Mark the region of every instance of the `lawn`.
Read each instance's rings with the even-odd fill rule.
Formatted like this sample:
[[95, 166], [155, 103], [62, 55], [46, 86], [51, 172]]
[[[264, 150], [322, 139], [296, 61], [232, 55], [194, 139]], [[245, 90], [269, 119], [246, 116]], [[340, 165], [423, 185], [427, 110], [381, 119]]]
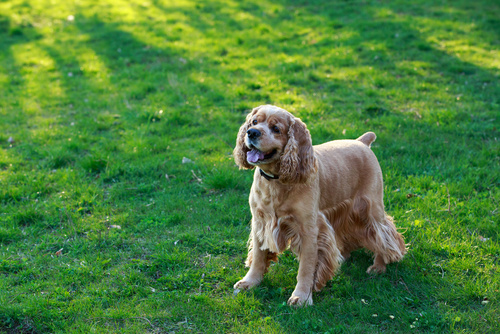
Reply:
[[[2, 0], [0, 10], [0, 333], [393, 333], [500, 333], [500, 163], [500, 2], [488, 0], [397, 1], [243, 0], [103, 0], [55, 1]], [[354, 138], [370, 130], [379, 136], [372, 146], [384, 173], [386, 209], [394, 218], [410, 249], [402, 262], [388, 266], [387, 273], [375, 276], [364, 273], [372, 261], [371, 253], [357, 250], [321, 292], [314, 294], [314, 306], [295, 309], [285, 305], [295, 286], [298, 263], [288, 251], [271, 268], [259, 288], [233, 295], [232, 285], [243, 277], [250, 218], [248, 198], [253, 172], [238, 170], [231, 155], [239, 127], [250, 108], [271, 102], [290, 111], [307, 123], [315, 145], [333, 139]]]

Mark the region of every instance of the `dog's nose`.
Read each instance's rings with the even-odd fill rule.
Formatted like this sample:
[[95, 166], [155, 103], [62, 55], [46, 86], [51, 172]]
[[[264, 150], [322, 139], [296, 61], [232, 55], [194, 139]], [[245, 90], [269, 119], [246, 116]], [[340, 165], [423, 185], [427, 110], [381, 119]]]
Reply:
[[249, 129], [247, 132], [247, 134], [250, 140], [251, 139], [256, 139], [261, 136], [261, 132], [259, 130], [255, 129]]

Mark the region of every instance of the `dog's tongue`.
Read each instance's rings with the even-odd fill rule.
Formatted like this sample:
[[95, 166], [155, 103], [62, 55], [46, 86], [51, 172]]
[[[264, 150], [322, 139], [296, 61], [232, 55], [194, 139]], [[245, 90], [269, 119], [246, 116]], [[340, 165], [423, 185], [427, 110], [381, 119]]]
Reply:
[[247, 160], [250, 162], [254, 163], [260, 160], [263, 160], [264, 158], [264, 153], [256, 149], [252, 149], [252, 150], [247, 152]]

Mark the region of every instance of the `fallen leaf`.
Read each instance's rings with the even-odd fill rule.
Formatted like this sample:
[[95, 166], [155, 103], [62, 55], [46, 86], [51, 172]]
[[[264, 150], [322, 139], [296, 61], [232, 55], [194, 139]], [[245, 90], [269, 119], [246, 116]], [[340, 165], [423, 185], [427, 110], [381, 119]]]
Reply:
[[202, 183], [202, 179], [197, 176], [193, 170], [191, 170], [193, 176], [198, 182]]
[[188, 323], [187, 318], [186, 317], [185, 321], [178, 322], [177, 324], [178, 326], [184, 324]]

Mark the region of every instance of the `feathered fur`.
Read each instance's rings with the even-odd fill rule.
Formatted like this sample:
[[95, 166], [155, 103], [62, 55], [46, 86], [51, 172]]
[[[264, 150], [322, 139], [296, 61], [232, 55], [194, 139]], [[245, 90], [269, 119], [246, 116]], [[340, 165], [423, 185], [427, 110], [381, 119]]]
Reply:
[[384, 272], [388, 263], [400, 261], [407, 252], [402, 236], [397, 232], [392, 218], [384, 212], [382, 175], [377, 159], [369, 147], [376, 138], [374, 132], [367, 132], [355, 140], [341, 140], [313, 146], [308, 129], [302, 121], [283, 109], [267, 105], [255, 108], [247, 117], [238, 134], [234, 156], [236, 163], [242, 168], [249, 169], [256, 168], [249, 201], [252, 213], [252, 229], [248, 243], [249, 251], [246, 265], [250, 268], [246, 276], [235, 284], [235, 289], [250, 288], [259, 284], [271, 261], [276, 261], [279, 254], [289, 248], [297, 255], [299, 262], [297, 285], [288, 303], [292, 305], [312, 305], [312, 292], [322, 289], [339, 268], [342, 260], [349, 257], [351, 252], [359, 248], [366, 248], [374, 253], [374, 263], [366, 271], [379, 273]]

